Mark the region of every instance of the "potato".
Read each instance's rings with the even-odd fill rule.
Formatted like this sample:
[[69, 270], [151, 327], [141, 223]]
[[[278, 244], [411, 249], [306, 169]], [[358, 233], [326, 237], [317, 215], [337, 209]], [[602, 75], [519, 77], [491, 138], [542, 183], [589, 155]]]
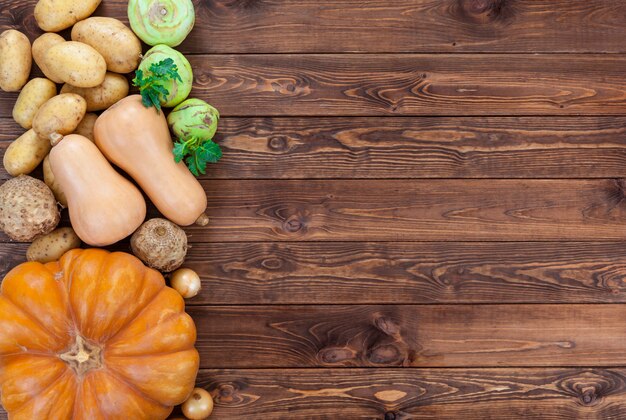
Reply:
[[71, 40], [81, 42], [90, 45], [100, 53], [104, 58], [106, 62], [108, 70], [117, 73], [129, 73], [135, 71], [139, 65], [142, 49], [141, 42], [137, 36], [123, 23], [117, 19], [106, 17], [91, 17], [76, 24], [73, 28], [71, 34]]
[[56, 200], [62, 207], [67, 208], [68, 204], [67, 199], [60, 185], [55, 178], [50, 165], [49, 156], [46, 157], [43, 162], [43, 170], [44, 182], [50, 189], [53, 193]]
[[75, 94], [68, 93], [58, 95], [47, 101], [38, 111], [33, 121], [33, 128], [40, 137], [48, 140], [55, 144], [65, 135], [73, 133], [83, 118], [86, 112], [86, 100], [80, 96]]
[[77, 134], [81, 135], [85, 137], [93, 142], [95, 138], [94, 137], [94, 128], [98, 115], [93, 113], [87, 113], [82, 120], [75, 130], [73, 134]]
[[46, 263], [59, 260], [66, 252], [80, 247], [82, 243], [80, 239], [76, 234], [72, 228], [68, 227], [59, 228], [46, 235], [36, 238], [27, 250], [26, 257], [28, 261], [36, 261], [42, 263]]
[[0, 186], [0, 230], [4, 231], [11, 239], [21, 242], [29, 242], [40, 235], [48, 234], [55, 229], [60, 220], [60, 214], [53, 195], [49, 188], [41, 181], [26, 175], [21, 175], [6, 182]]
[[50, 151], [51, 145], [49, 140], [40, 138], [35, 131], [31, 129], [11, 143], [4, 155], [3, 162], [5, 168], [10, 175], [14, 176], [25, 175], [30, 173], [40, 164]]
[[54, 33], [45, 33], [37, 38], [32, 45], [32, 52], [33, 58], [38, 67], [40, 68], [46, 77], [56, 83], [62, 83], [63, 81], [54, 75], [50, 70], [45, 63], [44, 58], [48, 51], [55, 45], [66, 42], [62, 36]]
[[57, 89], [55, 83], [45, 78], [35, 78], [26, 84], [20, 93], [13, 109], [12, 114], [15, 121], [24, 128], [28, 129], [32, 128], [32, 122], [35, 115], [41, 106], [50, 99], [57, 95]]
[[0, 89], [7, 92], [17, 92], [25, 85], [28, 80], [30, 73], [32, 64], [31, 47], [30, 41], [25, 35], [18, 31], [11, 29], [5, 31], [0, 34]]
[[52, 32], [57, 32], [70, 27], [79, 21], [85, 19], [91, 15], [100, 4], [101, 0], [39, 0], [36, 5], [34, 11], [35, 18], [40, 28], [45, 31]]
[[105, 110], [120, 100], [128, 96], [129, 90], [129, 84], [127, 79], [123, 75], [107, 72], [103, 83], [97, 87], [89, 88], [81, 88], [66, 84], [61, 88], [61, 93], [73, 93], [79, 95], [85, 99], [87, 104], [87, 111], [90, 112]]
[[53, 75], [64, 82], [74, 86], [86, 88], [95, 87], [103, 83], [106, 73], [106, 63], [102, 55], [89, 45], [73, 41], [69, 41], [53, 45], [44, 55], [43, 59], [45, 65]]

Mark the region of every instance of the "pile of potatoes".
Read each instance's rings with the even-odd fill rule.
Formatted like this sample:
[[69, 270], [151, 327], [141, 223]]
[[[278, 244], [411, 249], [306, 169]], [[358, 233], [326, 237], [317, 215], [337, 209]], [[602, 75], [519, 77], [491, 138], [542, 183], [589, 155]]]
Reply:
[[[128, 95], [129, 85], [127, 74], [136, 71], [141, 61], [142, 43], [132, 30], [119, 20], [107, 17], [90, 17], [102, 0], [40, 0], [36, 5], [34, 14], [39, 27], [45, 32], [31, 43], [28, 37], [19, 31], [11, 29], [0, 34], [0, 89], [6, 92], [20, 92], [12, 112], [13, 119], [25, 130], [6, 150], [3, 160], [4, 167], [14, 178], [11, 188], [0, 189], [0, 224], [11, 237], [24, 241], [36, 239], [27, 255], [29, 260], [48, 261], [56, 259], [68, 250], [80, 246], [80, 241], [74, 232], [66, 228], [53, 230], [59, 222], [58, 209], [41, 200], [36, 204], [29, 200], [20, 200], [19, 208], [15, 208], [15, 200], [9, 203], [8, 196], [18, 190], [26, 194], [35, 189], [48, 188], [62, 207], [67, 207], [68, 203], [53, 174], [47, 157], [52, 147], [65, 136], [75, 132], [93, 141], [93, 130], [97, 115]], [[35, 215], [46, 220], [37, 224], [14, 224], [19, 213], [30, 218]], [[29, 175], [43, 162], [44, 184], [39, 185]], [[29, 79], [34, 62], [45, 76]], [[72, 27], [69, 40], [56, 33]], [[12, 227], [17, 231], [12, 236]]]

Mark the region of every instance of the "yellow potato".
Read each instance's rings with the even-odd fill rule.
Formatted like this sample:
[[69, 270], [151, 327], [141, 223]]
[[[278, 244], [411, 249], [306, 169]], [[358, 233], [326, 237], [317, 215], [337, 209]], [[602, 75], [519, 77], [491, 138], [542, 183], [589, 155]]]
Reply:
[[127, 79], [122, 75], [114, 73], [108, 72], [103, 83], [97, 87], [89, 88], [81, 88], [66, 84], [61, 88], [61, 93], [72, 93], [80, 95], [86, 100], [88, 112], [99, 111], [107, 109], [114, 104], [128, 95], [129, 91], [129, 84]]
[[4, 155], [3, 164], [8, 173], [13, 176], [25, 175], [31, 173], [42, 161], [48, 154], [51, 148], [50, 140], [40, 138], [32, 128], [10, 144]]
[[76, 24], [73, 28], [71, 34], [71, 40], [81, 42], [90, 45], [100, 53], [106, 61], [108, 70], [117, 73], [130, 73], [138, 68], [142, 51], [141, 41], [126, 25], [117, 19], [106, 17], [91, 17]]
[[33, 128], [38, 135], [42, 138], [50, 141], [54, 144], [60, 140], [64, 135], [71, 134], [77, 127], [82, 120], [86, 112], [86, 102], [81, 96], [74, 94], [69, 93], [58, 95], [47, 101], [38, 111], [33, 121]]
[[86, 44], [72, 41], [68, 41], [52, 46], [44, 55], [44, 64], [54, 76], [67, 83], [77, 87], [95, 87], [103, 83], [106, 73], [106, 63], [103, 57], [92, 47]]
[[56, 261], [60, 259], [62, 255], [69, 251], [80, 247], [82, 243], [80, 239], [76, 234], [72, 228], [68, 227], [59, 228], [46, 235], [36, 238], [32, 243], [27, 250], [26, 256], [28, 261], [36, 261], [42, 263], [46, 263]]
[[30, 41], [25, 35], [18, 31], [11, 29], [5, 31], [0, 34], [0, 89], [7, 92], [17, 92], [25, 85], [28, 80], [30, 73], [32, 64], [31, 47]]
[[88, 18], [96, 9], [102, 0], [39, 0], [36, 5], [34, 11], [35, 18], [40, 28], [45, 31], [52, 32], [57, 32], [70, 27], [79, 21]]
[[73, 134], [77, 134], [81, 135], [85, 137], [93, 142], [94, 140], [94, 128], [98, 115], [93, 113], [87, 113], [82, 120], [75, 130]]
[[52, 171], [49, 159], [47, 155], [43, 162], [43, 170], [44, 182], [50, 189], [53, 193], [58, 203], [66, 209], [68, 205], [67, 199], [60, 185], [57, 181]]
[[48, 51], [55, 45], [65, 42], [65, 39], [60, 35], [53, 33], [45, 33], [37, 38], [32, 45], [32, 52], [33, 58], [38, 67], [40, 68], [46, 77], [56, 83], [62, 83], [63, 81], [52, 73], [45, 63], [44, 58]]
[[20, 93], [12, 111], [12, 115], [15, 121], [24, 128], [28, 129], [32, 128], [32, 122], [35, 115], [42, 105], [57, 94], [57, 89], [55, 83], [45, 78], [35, 78], [26, 84]]

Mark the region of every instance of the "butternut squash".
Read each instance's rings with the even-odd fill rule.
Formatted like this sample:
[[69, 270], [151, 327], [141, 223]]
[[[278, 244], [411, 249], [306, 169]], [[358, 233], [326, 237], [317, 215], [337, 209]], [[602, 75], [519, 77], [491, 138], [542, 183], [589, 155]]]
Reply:
[[140, 186], [164, 216], [178, 225], [187, 226], [204, 218], [207, 201], [205, 190], [183, 162], [176, 163], [173, 154], [173, 144], [166, 119], [163, 112], [158, 112], [152, 107], [148, 108], [143, 105], [140, 95], [132, 95], [118, 102], [102, 114], [95, 123], [94, 134], [96, 145], [109, 160], [130, 175]]
[[116, 172], [91, 140], [79, 135], [73, 134], [65, 137], [53, 147], [49, 155], [52, 172], [67, 198], [70, 218], [73, 228], [82, 241], [93, 246], [106, 246], [122, 240], [132, 234], [144, 221], [146, 214], [146, 203], [140, 191], [129, 181]]

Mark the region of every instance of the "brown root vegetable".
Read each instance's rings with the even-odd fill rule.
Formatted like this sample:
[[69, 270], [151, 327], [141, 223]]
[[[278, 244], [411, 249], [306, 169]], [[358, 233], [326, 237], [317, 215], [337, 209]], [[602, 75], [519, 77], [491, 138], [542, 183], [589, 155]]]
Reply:
[[60, 215], [54, 196], [48, 187], [41, 181], [26, 175], [22, 175], [5, 182], [0, 188], [0, 229], [6, 233], [11, 239], [21, 242], [29, 242], [38, 236], [47, 234], [53, 231], [60, 221]]
[[106, 110], [111, 106], [128, 95], [129, 91], [129, 84], [127, 79], [123, 75], [107, 72], [103, 83], [98, 86], [90, 88], [81, 88], [66, 84], [61, 88], [61, 93], [73, 93], [79, 95], [85, 99], [87, 104], [87, 111], [90, 112]]
[[3, 164], [8, 173], [13, 176], [26, 175], [32, 172], [43, 160], [48, 154], [51, 148], [50, 140], [40, 138], [32, 128], [10, 144], [3, 158]]
[[66, 93], [55, 96], [42, 105], [35, 116], [33, 122], [33, 129], [42, 139], [46, 139], [50, 141], [54, 144], [60, 140], [63, 136], [73, 133], [83, 118], [86, 112], [86, 103], [85, 99], [78, 95], [70, 93]]
[[171, 275], [170, 282], [171, 287], [177, 291], [183, 298], [188, 299], [197, 296], [201, 288], [201, 281], [197, 272], [187, 268], [182, 268], [177, 270]]
[[94, 113], [87, 113], [79, 124], [76, 128], [73, 134], [77, 134], [87, 138], [93, 142], [94, 140], [94, 128], [98, 115]]
[[46, 263], [59, 260], [66, 252], [81, 246], [81, 241], [72, 228], [68, 227], [64, 227], [55, 230], [47, 235], [41, 236], [35, 239], [28, 249], [26, 255], [28, 261], [36, 261], [42, 263]]
[[57, 87], [51, 80], [44, 78], [34, 78], [25, 85], [19, 95], [12, 112], [12, 116], [16, 122], [26, 129], [32, 128], [32, 124], [34, 117], [42, 105], [57, 94]]
[[131, 246], [133, 253], [147, 265], [158, 270], [165, 272], [170, 272], [181, 266], [184, 262], [187, 251], [187, 237], [184, 231], [180, 227], [165, 219], [157, 218], [146, 221], [132, 236], [131, 241]]
[[51, 168], [49, 156], [46, 156], [43, 162], [43, 174], [45, 183], [50, 189], [53, 193], [55, 198], [59, 204], [67, 209], [68, 205], [67, 199], [58, 181], [55, 177], [53, 173]]
[[32, 64], [31, 45], [27, 36], [17, 30], [9, 29], [0, 34], [0, 90], [8, 92], [15, 92], [20, 90], [27, 83], [30, 73]]
[[61, 36], [55, 33], [45, 33], [37, 38], [32, 45], [32, 52], [33, 58], [38, 67], [39, 67], [47, 78], [56, 83], [63, 83], [63, 80], [56, 76], [48, 67], [46, 63], [45, 57], [48, 51], [54, 46], [65, 42], [65, 39]]

